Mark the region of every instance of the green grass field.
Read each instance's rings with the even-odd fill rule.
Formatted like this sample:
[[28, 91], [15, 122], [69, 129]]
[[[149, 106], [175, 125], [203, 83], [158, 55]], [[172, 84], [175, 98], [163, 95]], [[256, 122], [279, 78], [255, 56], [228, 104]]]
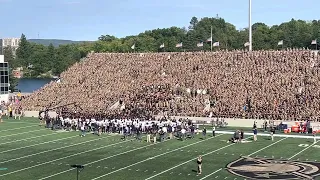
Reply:
[[[274, 142], [267, 137], [258, 137], [258, 142], [250, 142], [250, 137], [248, 137], [249, 142], [245, 143], [229, 144], [225, 142], [231, 137], [226, 134], [219, 134], [215, 137], [208, 136], [204, 141], [200, 135], [193, 139], [183, 141], [177, 140], [169, 140], [162, 143], [150, 144], [133, 140], [126, 141], [120, 140], [121, 136], [104, 134], [100, 137], [90, 134], [85, 137], [79, 137], [79, 132], [56, 132], [40, 127], [35, 119], [28, 118], [21, 120], [7, 120], [0, 124], [0, 180], [41, 180], [45, 179], [60, 180], [71, 180], [76, 179], [76, 170], [69, 166], [73, 164], [81, 164], [85, 166], [84, 170], [80, 173], [80, 180], [110, 179], [121, 180], [147, 180], [152, 179], [177, 180], [194, 179], [198, 180], [207, 179], [251, 179], [294, 179], [295, 175], [299, 179], [307, 179], [308, 176], [320, 174], [318, 161], [320, 161], [320, 143], [312, 144], [314, 139], [294, 138], [275, 138]], [[203, 171], [202, 175], [197, 175], [197, 166], [195, 158], [199, 155], [203, 155]], [[239, 160], [242, 155], [248, 158], [233, 164], [231, 168], [237, 175], [230, 173], [226, 167], [229, 163]]]

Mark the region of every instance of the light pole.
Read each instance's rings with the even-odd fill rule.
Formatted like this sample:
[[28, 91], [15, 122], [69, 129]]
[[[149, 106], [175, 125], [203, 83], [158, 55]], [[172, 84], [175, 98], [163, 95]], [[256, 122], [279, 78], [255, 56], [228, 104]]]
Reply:
[[251, 17], [252, 11], [252, 7], [251, 3], [252, 5], [252, 0], [249, 0], [249, 51], [252, 51], [252, 22], [250, 21], [252, 21]]
[[77, 172], [77, 180], [79, 180], [79, 174], [84, 168], [84, 166], [82, 165], [71, 165], [72, 168], [76, 168]]

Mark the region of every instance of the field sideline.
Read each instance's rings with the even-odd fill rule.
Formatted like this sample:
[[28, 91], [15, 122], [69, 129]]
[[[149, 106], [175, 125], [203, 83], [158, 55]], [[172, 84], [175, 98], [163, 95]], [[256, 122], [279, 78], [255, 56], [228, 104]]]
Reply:
[[[272, 142], [268, 136], [258, 136], [258, 142], [252, 142], [251, 135], [246, 135], [248, 143], [229, 144], [225, 142], [230, 138], [231, 134], [218, 134], [215, 138], [209, 134], [205, 140], [200, 135], [195, 138], [182, 141], [176, 139], [154, 144], [150, 144], [133, 140], [123, 141], [119, 135], [108, 135], [104, 134], [100, 137], [89, 134], [85, 137], [79, 137], [79, 132], [66, 132], [54, 131], [38, 126], [38, 121], [31, 118], [25, 118], [21, 120], [7, 120], [0, 124], [0, 180], [45, 180], [69, 180], [76, 179], [76, 170], [69, 166], [73, 164], [81, 164], [85, 166], [84, 170], [80, 173], [80, 180], [116, 179], [143, 180], [157, 179], [174, 180], [193, 179], [197, 180], [212, 179], [276, 179], [280, 177], [286, 180], [295, 176], [304, 179], [313, 175], [313, 179], [320, 179], [320, 165], [320, 143], [313, 143], [313, 139], [286, 137], [276, 137]], [[203, 171], [202, 175], [197, 175], [196, 159], [198, 155], [203, 155]], [[292, 160], [301, 167], [309, 165], [314, 168], [313, 173], [297, 170], [298, 165], [293, 165]], [[296, 173], [287, 168], [284, 172], [271, 167], [282, 167], [284, 163], [286, 167], [291, 167]], [[263, 164], [264, 170], [257, 170], [254, 163]], [[244, 170], [244, 168], [255, 169], [255, 171]]]

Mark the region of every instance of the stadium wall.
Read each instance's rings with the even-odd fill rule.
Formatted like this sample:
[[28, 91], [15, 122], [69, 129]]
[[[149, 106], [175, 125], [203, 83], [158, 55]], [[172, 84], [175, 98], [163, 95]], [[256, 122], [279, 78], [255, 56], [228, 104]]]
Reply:
[[[38, 117], [39, 115], [39, 111], [25, 111], [24, 114], [25, 117]], [[49, 111], [48, 113], [50, 117], [56, 117], [57, 115], [57, 113], [53, 111]]]
[[9, 99], [9, 94], [2, 94], [1, 93], [0, 98], [1, 103], [3, 101], [7, 103], [8, 103]]

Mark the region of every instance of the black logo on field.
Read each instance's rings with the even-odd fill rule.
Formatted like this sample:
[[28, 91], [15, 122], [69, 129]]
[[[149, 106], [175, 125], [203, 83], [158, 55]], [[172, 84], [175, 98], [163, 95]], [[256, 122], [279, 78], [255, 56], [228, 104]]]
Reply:
[[235, 161], [228, 164], [226, 169], [231, 173], [235, 175], [249, 179], [253, 179], [260, 180], [264, 179], [275, 180], [286, 179], [290, 180], [307, 179], [314, 179], [320, 175], [320, 163], [316, 162], [301, 162], [285, 160], [280, 160], [260, 158], [242, 157]]

